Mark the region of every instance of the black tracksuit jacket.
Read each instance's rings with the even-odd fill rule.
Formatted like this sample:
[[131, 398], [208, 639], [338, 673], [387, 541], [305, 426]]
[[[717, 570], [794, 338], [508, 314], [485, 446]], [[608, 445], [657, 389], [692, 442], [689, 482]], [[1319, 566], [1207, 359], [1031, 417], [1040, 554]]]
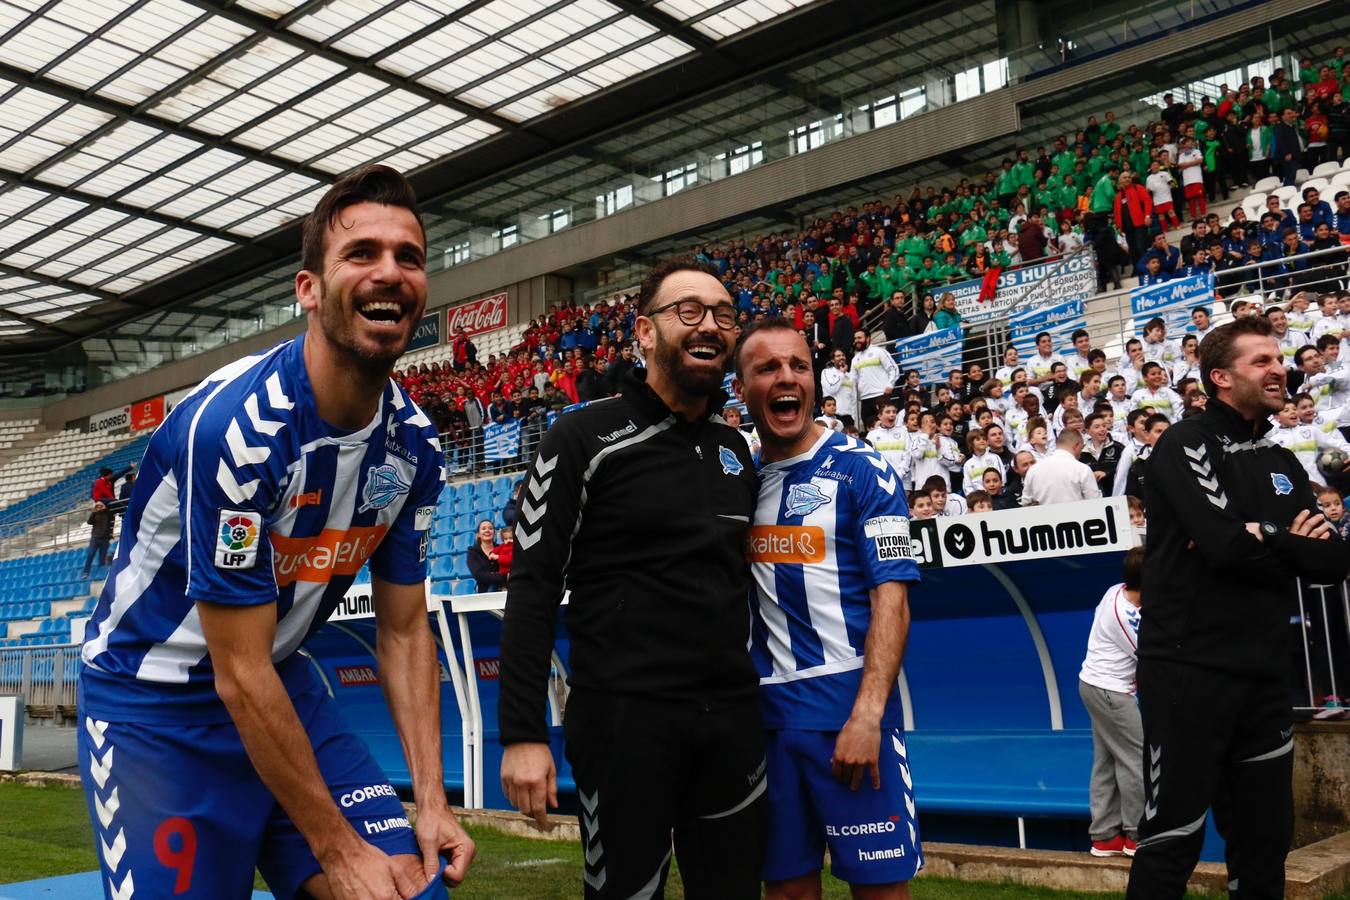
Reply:
[[[1218, 399], [1210, 399], [1205, 412], [1172, 425], [1160, 438], [1151, 455], [1145, 487], [1148, 521], [1138, 653], [1141, 659], [1166, 659], [1250, 677], [1283, 677], [1289, 666], [1286, 649], [1296, 576], [1310, 583], [1336, 583], [1350, 572], [1350, 548], [1336, 535], [1325, 541], [1293, 535], [1288, 529], [1299, 511], [1319, 512], [1307, 475], [1292, 453], [1265, 439], [1269, 421], [1249, 422]], [[1268, 523], [1275, 529], [1259, 540], [1245, 528], [1247, 522]]]
[[545, 697], [558, 610], [565, 586], [571, 593], [564, 621], [570, 638], [569, 685], [576, 689], [710, 703], [754, 697], [758, 679], [747, 649], [749, 633], [749, 575], [743, 547], [756, 504], [758, 478], [745, 440], [714, 413], [693, 423], [674, 415], [645, 383], [645, 371], [636, 369], [622, 381], [621, 394], [561, 416], [546, 434], [528, 474], [518, 513], [501, 648], [499, 724], [501, 743], [547, 742]]

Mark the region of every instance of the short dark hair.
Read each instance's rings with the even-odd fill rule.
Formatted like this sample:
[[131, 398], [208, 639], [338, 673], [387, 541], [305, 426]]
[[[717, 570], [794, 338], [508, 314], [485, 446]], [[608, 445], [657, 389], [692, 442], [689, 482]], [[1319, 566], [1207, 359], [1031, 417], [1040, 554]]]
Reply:
[[1236, 356], [1236, 342], [1239, 337], [1250, 335], [1270, 337], [1274, 329], [1265, 316], [1250, 316], [1236, 319], [1225, 325], [1218, 327], [1205, 337], [1199, 347], [1201, 378], [1206, 394], [1212, 397], [1217, 396], [1217, 389], [1212, 378], [1213, 370], [1231, 368]]
[[1142, 545], [1131, 548], [1125, 555], [1123, 565], [1123, 577], [1124, 587], [1129, 590], [1139, 590], [1142, 585], [1142, 576], [1145, 559], [1145, 549]]
[[[796, 330], [787, 318], [779, 316], [758, 319], [746, 327], [741, 334], [733, 352], [734, 370], [737, 378], [743, 380], [743, 368], [742, 363], [743, 349], [752, 335], [764, 332], [777, 331], [786, 331], [796, 334]], [[644, 278], [643, 289], [645, 290], [648, 282]], [[659, 286], [659, 280], [654, 288]]]
[[1145, 431], [1151, 431], [1156, 424], [1166, 424], [1170, 426], [1171, 420], [1168, 416], [1162, 413], [1153, 413], [1148, 415], [1145, 421]]
[[339, 179], [320, 199], [314, 210], [305, 220], [302, 231], [301, 262], [303, 270], [315, 273], [322, 273], [327, 232], [342, 211], [348, 207], [365, 202], [404, 208], [410, 211], [417, 220], [425, 244], [426, 236], [414, 190], [410, 182], [399, 172], [388, 166], [376, 164], [361, 168]]
[[652, 307], [661, 285], [668, 276], [681, 271], [692, 271], [707, 274], [721, 281], [721, 276], [715, 267], [692, 257], [682, 256], [660, 260], [649, 270], [639, 286], [637, 310], [638, 315], [646, 315]]

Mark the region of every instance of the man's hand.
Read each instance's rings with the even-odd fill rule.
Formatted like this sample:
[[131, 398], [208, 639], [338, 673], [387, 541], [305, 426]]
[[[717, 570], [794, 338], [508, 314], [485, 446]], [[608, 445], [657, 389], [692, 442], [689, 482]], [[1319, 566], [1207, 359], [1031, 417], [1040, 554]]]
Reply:
[[415, 858], [407, 855], [392, 857], [360, 838], [352, 831], [350, 841], [343, 841], [318, 857], [333, 900], [405, 900], [418, 896], [426, 887]]
[[[425, 810], [419, 807], [415, 828], [418, 843], [422, 856], [422, 864], [425, 883], [429, 883], [439, 875], [450, 887], [458, 886], [466, 877], [471, 862], [476, 854], [476, 846], [447, 807]], [[443, 850], [450, 856], [450, 862], [441, 870], [440, 855]]]
[[1297, 535], [1314, 539], [1329, 539], [1332, 528], [1321, 513], [1314, 514], [1307, 510], [1303, 510], [1298, 515], [1290, 527], [1290, 532]]
[[851, 716], [838, 735], [831, 762], [834, 777], [842, 783], [847, 783], [854, 792], [859, 788], [865, 769], [870, 770], [873, 789], [880, 789], [880, 776], [879, 772], [880, 732], [879, 722], [861, 720]]
[[547, 818], [547, 808], [556, 808], [558, 804], [556, 786], [556, 770], [550, 747], [545, 743], [517, 743], [506, 747], [501, 764], [501, 782], [508, 801], [525, 815], [534, 819], [538, 828], [543, 831], [552, 830]]

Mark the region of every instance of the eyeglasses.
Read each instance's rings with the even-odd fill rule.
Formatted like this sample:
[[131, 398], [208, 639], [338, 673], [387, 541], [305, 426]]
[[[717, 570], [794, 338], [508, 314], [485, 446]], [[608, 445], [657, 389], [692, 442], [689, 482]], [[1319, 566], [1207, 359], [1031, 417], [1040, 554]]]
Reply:
[[670, 309], [674, 308], [680, 321], [687, 326], [697, 326], [703, 322], [707, 314], [711, 312], [715, 323], [720, 329], [729, 330], [736, 326], [736, 309], [729, 304], [706, 305], [697, 300], [683, 299], [655, 308], [647, 314], [648, 319]]

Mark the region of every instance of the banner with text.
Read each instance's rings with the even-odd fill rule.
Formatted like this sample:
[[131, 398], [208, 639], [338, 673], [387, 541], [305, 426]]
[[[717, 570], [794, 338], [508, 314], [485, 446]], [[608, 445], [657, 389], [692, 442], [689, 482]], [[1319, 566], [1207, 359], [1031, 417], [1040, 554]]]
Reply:
[[1011, 510], [909, 521], [912, 553], [921, 567], [950, 567], [994, 564], [1025, 560], [1127, 550], [1135, 544], [1125, 497], [1112, 497]]
[[932, 289], [935, 298], [948, 291], [955, 295], [958, 312], [968, 324], [980, 324], [1002, 313], [1033, 290], [1037, 291], [1034, 305], [1056, 304], [1075, 299], [1086, 300], [1097, 291], [1097, 269], [1095, 255], [1090, 251], [1084, 251], [1069, 257], [1035, 264], [1005, 271], [999, 277], [995, 297], [984, 303], [978, 302], [983, 279], [972, 279]]
[[90, 416], [86, 432], [93, 433], [116, 432], [124, 431], [130, 428], [131, 420], [130, 406], [123, 406]]
[[462, 328], [470, 336], [494, 331], [505, 327], [507, 323], [507, 292], [505, 291], [465, 304], [447, 309], [446, 314], [445, 332], [447, 340], [453, 340], [458, 329]]
[[442, 342], [441, 321], [441, 310], [425, 314], [414, 331], [406, 350], [411, 351], [438, 345]]
[[1075, 330], [1086, 327], [1086, 309], [1083, 299], [1075, 299], [1052, 306], [1019, 310], [1009, 318], [1009, 335], [1011, 344], [1023, 360], [1036, 354], [1035, 340], [1038, 334], [1045, 332], [1051, 335], [1054, 351], [1063, 354], [1075, 353], [1070, 336]]
[[949, 370], [962, 367], [963, 339], [962, 332], [955, 328], [947, 328], [898, 340], [892, 347], [893, 355], [903, 374], [913, 369], [918, 371], [920, 378], [925, 384], [935, 381], [945, 380]]
[[1169, 337], [1178, 338], [1189, 329], [1191, 310], [1196, 306], [1212, 307], [1214, 296], [1214, 280], [1212, 274], [1204, 274], [1177, 279], [1160, 284], [1136, 288], [1131, 291], [1131, 307], [1136, 333], [1142, 335], [1144, 323], [1155, 317], [1161, 317], [1166, 324]]
[[166, 413], [166, 399], [164, 395], [140, 401], [131, 406], [131, 417], [130, 426], [133, 431], [142, 431], [155, 428], [164, 421]]
[[520, 424], [518, 420], [506, 423], [490, 423], [484, 426], [483, 432], [484, 446], [484, 458], [489, 461], [497, 461], [513, 459], [520, 454]]

